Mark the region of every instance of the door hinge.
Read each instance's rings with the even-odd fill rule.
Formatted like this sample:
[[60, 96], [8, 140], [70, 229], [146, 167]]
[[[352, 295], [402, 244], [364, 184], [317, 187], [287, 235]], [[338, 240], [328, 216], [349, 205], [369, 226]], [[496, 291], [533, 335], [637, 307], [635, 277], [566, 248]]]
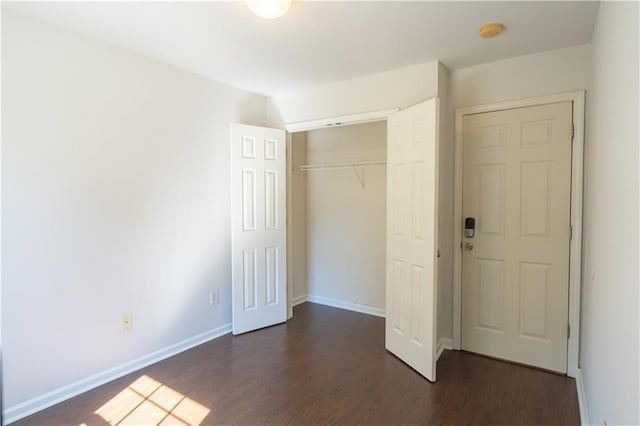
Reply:
[[570, 338], [570, 326], [568, 323], [567, 328], [567, 338]]
[[575, 133], [575, 125], [572, 124], [571, 129], [571, 141], [575, 140], [574, 139]]
[[573, 230], [572, 225], [569, 225], [569, 230], [568, 232], [569, 240], [572, 240], [573, 234]]

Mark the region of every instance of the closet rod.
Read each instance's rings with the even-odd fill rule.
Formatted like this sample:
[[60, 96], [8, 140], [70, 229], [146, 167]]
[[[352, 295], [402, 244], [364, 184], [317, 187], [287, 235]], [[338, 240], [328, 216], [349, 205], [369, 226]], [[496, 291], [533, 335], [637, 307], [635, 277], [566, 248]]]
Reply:
[[352, 168], [357, 168], [379, 166], [383, 166], [388, 163], [385, 161], [363, 161], [359, 162], [352, 162], [330, 163], [313, 164], [305, 165], [301, 165], [299, 168], [300, 171], [323, 170], [329, 169]]

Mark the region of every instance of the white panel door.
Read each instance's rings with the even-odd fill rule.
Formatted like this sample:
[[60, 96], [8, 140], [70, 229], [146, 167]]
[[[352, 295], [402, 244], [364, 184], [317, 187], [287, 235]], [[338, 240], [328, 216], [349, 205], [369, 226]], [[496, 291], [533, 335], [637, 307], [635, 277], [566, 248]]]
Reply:
[[438, 99], [433, 99], [391, 115], [388, 120], [387, 197], [386, 318], [386, 348], [430, 381], [436, 381], [436, 277], [437, 205], [438, 147]]
[[475, 217], [475, 237], [463, 237], [462, 282], [462, 349], [565, 373], [567, 367], [571, 170], [572, 102], [545, 105], [464, 116], [463, 125], [463, 218]]
[[232, 250], [232, 324], [233, 334], [238, 334], [286, 321], [286, 242], [285, 131], [245, 125], [231, 124], [231, 208]]

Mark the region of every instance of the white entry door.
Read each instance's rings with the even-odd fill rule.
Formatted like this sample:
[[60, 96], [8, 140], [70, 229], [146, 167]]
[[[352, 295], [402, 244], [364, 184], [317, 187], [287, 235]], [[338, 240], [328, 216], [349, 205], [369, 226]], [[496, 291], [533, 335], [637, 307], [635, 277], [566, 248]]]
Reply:
[[572, 120], [572, 101], [464, 116], [463, 124], [463, 218], [475, 218], [475, 235], [467, 238], [463, 232], [462, 252], [462, 349], [564, 373], [567, 368], [570, 220]]
[[285, 153], [285, 132], [281, 130], [244, 125], [231, 124], [231, 201], [232, 257], [232, 334], [238, 334], [286, 321], [287, 317], [286, 294], [286, 222]]
[[386, 316], [386, 348], [430, 381], [436, 381], [435, 355], [436, 343], [436, 271], [438, 144], [438, 99], [433, 99], [393, 114], [388, 118], [387, 197]]

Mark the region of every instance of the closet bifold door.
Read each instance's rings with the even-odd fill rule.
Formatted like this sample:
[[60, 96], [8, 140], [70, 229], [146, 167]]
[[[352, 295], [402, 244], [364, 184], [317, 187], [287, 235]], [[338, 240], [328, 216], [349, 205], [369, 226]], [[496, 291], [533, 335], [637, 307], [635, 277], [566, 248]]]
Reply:
[[236, 124], [231, 124], [231, 148], [230, 149], [232, 274], [232, 330], [234, 335], [287, 321], [286, 219], [286, 181], [285, 134], [283, 130]]
[[385, 347], [391, 352], [430, 381], [436, 381], [436, 331], [437, 275], [436, 264], [438, 177], [438, 99], [434, 98], [391, 115], [388, 120], [387, 163], [387, 233], [386, 273], [386, 310]]

